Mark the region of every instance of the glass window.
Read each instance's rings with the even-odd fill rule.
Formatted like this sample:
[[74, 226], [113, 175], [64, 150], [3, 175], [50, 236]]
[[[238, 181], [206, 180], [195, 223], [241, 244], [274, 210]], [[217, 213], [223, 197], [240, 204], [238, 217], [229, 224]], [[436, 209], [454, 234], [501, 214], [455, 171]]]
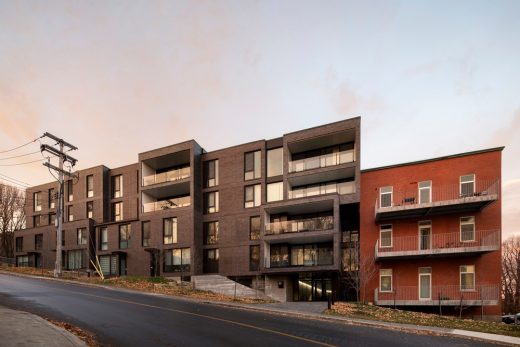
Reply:
[[381, 225], [380, 228], [380, 247], [392, 247], [392, 225]]
[[475, 175], [473, 174], [468, 174], [470, 175], [466, 175], [460, 176], [460, 193], [461, 197], [472, 196], [475, 192]]
[[252, 271], [258, 271], [260, 266], [260, 246], [258, 245], [254, 245], [250, 246], [250, 254], [249, 258], [250, 262], [249, 263], [249, 270]]
[[470, 291], [475, 290], [475, 266], [473, 265], [462, 265], [464, 266], [460, 266], [460, 287], [461, 291]]
[[379, 287], [380, 292], [392, 292], [392, 269], [380, 269], [380, 289]]
[[41, 192], [34, 192], [33, 195], [34, 211], [41, 211], [42, 207], [41, 198]]
[[141, 227], [142, 225], [141, 233], [142, 231], [142, 247], [149, 247], [150, 245], [151, 240], [151, 236], [150, 221], [143, 221]]
[[281, 146], [280, 148], [269, 150], [267, 152], [267, 177], [277, 176], [283, 174], [283, 149]]
[[289, 253], [288, 246], [286, 245], [280, 245], [274, 244], [270, 246], [270, 267], [285, 267], [289, 266]]
[[203, 252], [203, 272], [206, 273], [213, 273], [218, 272], [219, 268], [219, 250], [218, 248], [216, 249], [205, 249]]
[[391, 207], [392, 205], [392, 196], [393, 188], [390, 186], [386, 187], [381, 187], [380, 190], [380, 206], [381, 208], [386, 207]]
[[83, 251], [81, 250], [70, 250], [72, 251], [68, 251], [68, 269], [70, 270], [81, 269], [85, 267], [84, 260]]
[[245, 200], [244, 207], [247, 208], [253, 207], [260, 206], [261, 202], [261, 186], [262, 185], [259, 184], [251, 186], [246, 186], [244, 191], [245, 195]]
[[208, 161], [204, 162], [204, 187], [206, 188], [213, 187], [218, 185], [219, 175], [218, 176], [219, 170], [219, 161], [217, 160], [210, 160], [212, 161]]
[[52, 187], [50, 190], [49, 188], [48, 194], [49, 208], [55, 208], [55, 201], [57, 198], [54, 187], [53, 189]]
[[461, 217], [460, 220], [460, 239], [462, 242], [475, 241], [475, 218], [472, 216], [468, 217]]
[[93, 218], [93, 201], [88, 201], [90, 202], [87, 202], [86, 206], [87, 212], [87, 218]]
[[119, 228], [119, 248], [121, 249], [125, 249], [130, 247], [131, 230], [131, 226], [130, 224], [126, 224], [124, 225], [120, 225]]
[[219, 192], [217, 191], [215, 192], [209, 192], [204, 194], [204, 205], [205, 203], [204, 213], [208, 214], [211, 213], [215, 213], [219, 211]]
[[303, 246], [293, 246], [291, 249], [291, 265], [296, 266], [302, 266], [304, 265]]
[[67, 182], [68, 202], [73, 201], [73, 180], [68, 180]]
[[62, 230], [61, 234], [62, 246], [65, 246], [65, 238], [66, 240], [65, 236], [66, 236], [65, 230]]
[[277, 182], [275, 183], [271, 183], [267, 184], [267, 202], [278, 201], [283, 200], [283, 182]]
[[359, 270], [359, 249], [356, 247], [349, 247], [347, 248], [343, 248], [342, 251], [342, 263], [343, 271], [355, 271]]
[[18, 256], [16, 257], [17, 267], [29, 267], [29, 257], [27, 256]]
[[123, 196], [123, 177], [122, 175], [112, 176], [112, 198], [118, 198]]
[[73, 205], [69, 205], [68, 207], [67, 205], [67, 220], [70, 222], [74, 220], [73, 209]]
[[49, 225], [54, 225], [56, 220], [56, 214], [54, 213], [50, 213], [49, 216]]
[[250, 152], [245, 154], [245, 164], [244, 173], [245, 171], [244, 179], [247, 180], [256, 179], [261, 177], [261, 151], [256, 151], [254, 152]]
[[123, 202], [117, 202], [112, 204], [113, 221], [119, 221], [123, 220]]
[[22, 252], [23, 250], [23, 237], [16, 237], [16, 242], [15, 240], [16, 246], [16, 252]]
[[88, 175], [86, 178], [86, 183], [87, 197], [93, 197], [94, 195], [94, 179], [93, 175]]
[[104, 227], [100, 228], [100, 250], [108, 250], [108, 231], [107, 227]]
[[333, 263], [333, 254], [332, 245], [326, 244], [320, 244], [318, 248], [317, 264], [320, 265], [332, 265]]
[[260, 239], [260, 231], [261, 221], [259, 216], [252, 216], [254, 217], [250, 217], [249, 226], [249, 230], [250, 240], [256, 240]]
[[214, 222], [210, 222], [204, 223], [204, 244], [208, 245], [215, 244], [218, 242], [219, 238], [219, 222], [217, 221], [212, 221]]
[[177, 218], [167, 218], [163, 220], [163, 243], [166, 244], [170, 244], [177, 243]]
[[77, 245], [86, 245], [87, 243], [87, 229], [85, 228], [78, 228], [77, 231]]
[[313, 266], [317, 265], [317, 249], [316, 245], [305, 245], [304, 248], [304, 266]]
[[426, 203], [430, 203], [432, 200], [431, 192], [432, 194], [431, 186], [432, 188], [432, 183], [433, 182], [429, 181], [418, 182], [419, 196], [419, 203], [421, 204]]
[[33, 227], [37, 227], [41, 226], [41, 216], [39, 215], [35, 215], [37, 216], [33, 216]]

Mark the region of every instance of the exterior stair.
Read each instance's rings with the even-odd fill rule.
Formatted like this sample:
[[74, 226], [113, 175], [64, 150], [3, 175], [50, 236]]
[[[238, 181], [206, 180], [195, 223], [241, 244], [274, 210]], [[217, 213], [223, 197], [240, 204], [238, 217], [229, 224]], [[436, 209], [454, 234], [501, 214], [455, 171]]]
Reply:
[[224, 276], [218, 275], [201, 275], [197, 276], [192, 276], [191, 279], [194, 289], [208, 291], [234, 297], [236, 287], [236, 297], [262, 298], [266, 298], [262, 291], [253, 289], [236, 282]]

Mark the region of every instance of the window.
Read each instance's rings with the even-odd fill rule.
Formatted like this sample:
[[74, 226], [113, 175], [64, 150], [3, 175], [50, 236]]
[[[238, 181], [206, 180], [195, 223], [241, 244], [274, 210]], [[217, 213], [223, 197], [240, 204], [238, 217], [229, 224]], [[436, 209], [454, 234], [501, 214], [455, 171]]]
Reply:
[[117, 202], [112, 204], [112, 214], [113, 212], [112, 220], [115, 221], [119, 221], [123, 220], [123, 202]]
[[475, 290], [475, 266], [473, 265], [462, 265], [464, 266], [460, 266], [460, 290], [463, 291], [471, 291]]
[[470, 175], [466, 175], [460, 176], [460, 193], [461, 197], [470, 196], [472, 196], [475, 192], [475, 175], [473, 174], [468, 174]]
[[274, 244], [270, 246], [270, 267], [285, 267], [289, 266], [289, 250], [287, 245], [282, 245]]
[[87, 197], [93, 197], [94, 195], [94, 179], [93, 175], [88, 175], [86, 178], [86, 183]]
[[167, 218], [163, 220], [163, 243], [166, 244], [170, 244], [177, 243], [177, 218]]
[[253, 216], [255, 217], [250, 217], [249, 226], [249, 232], [250, 240], [256, 240], [260, 239], [260, 227], [261, 221], [259, 216]]
[[49, 208], [55, 208], [55, 200], [57, 199], [56, 195], [55, 190], [56, 189], [52, 188], [48, 190], [48, 196]]
[[391, 207], [392, 205], [392, 193], [393, 189], [391, 185], [386, 187], [381, 187], [380, 190], [380, 206], [381, 208], [386, 207]]
[[87, 218], [93, 218], [93, 201], [88, 201], [86, 205], [86, 210]]
[[77, 231], [77, 245], [86, 245], [87, 243], [87, 229], [85, 228], [78, 228]]
[[281, 146], [280, 148], [269, 150], [267, 152], [267, 177], [269, 177], [278, 176], [283, 174], [283, 149]]
[[261, 177], [261, 151], [256, 151], [254, 152], [250, 152], [245, 154], [245, 170], [244, 179], [247, 180], [256, 179]]
[[131, 234], [131, 225], [129, 224], [119, 225], [119, 247], [120, 249], [124, 249], [129, 248], [130, 244]]
[[37, 216], [33, 216], [33, 227], [38, 227], [42, 225], [42, 220], [41, 215], [35, 215]]
[[420, 241], [419, 239], [420, 246], [420, 250], [426, 250], [431, 248], [432, 226], [432, 225], [431, 221], [419, 221], [419, 233]]
[[119, 198], [123, 196], [123, 177], [122, 175], [112, 176], [112, 198]]
[[103, 255], [104, 256], [99, 256], [99, 260], [101, 269], [104, 275], [117, 275], [117, 256]]
[[212, 222], [204, 223], [204, 244], [207, 245], [215, 244], [218, 242], [219, 238], [219, 221], [216, 221]]
[[35, 237], [35, 250], [41, 250], [43, 245], [43, 234], [36, 234]]
[[84, 264], [84, 255], [82, 250], [73, 250], [68, 252], [68, 269], [71, 270], [80, 269], [86, 267]]
[[34, 211], [41, 211], [42, 207], [41, 200], [41, 192], [34, 192], [33, 195]]
[[252, 271], [258, 271], [260, 266], [260, 246], [258, 245], [252, 245], [251, 247], [250, 245], [249, 260], [249, 270]]
[[71, 222], [72, 221], [74, 220], [73, 209], [73, 205], [68, 205], [67, 208], [67, 221]]
[[426, 203], [430, 203], [432, 200], [431, 191], [432, 183], [433, 182], [429, 181], [418, 182], [419, 196], [419, 203], [421, 204]]
[[108, 229], [107, 227], [104, 227], [100, 228], [100, 250], [108, 250]]
[[255, 207], [256, 206], [260, 206], [261, 202], [261, 186], [262, 185], [259, 184], [252, 186], [246, 186], [245, 189], [245, 202], [244, 204], [245, 208]]
[[191, 263], [191, 248], [179, 248], [175, 249], [165, 250], [164, 259], [164, 272], [180, 271], [189, 272]]
[[464, 242], [475, 241], [475, 218], [471, 216], [469, 217], [461, 217], [460, 220], [460, 238], [461, 242]]
[[29, 257], [27, 256], [17, 256], [16, 259], [17, 267], [29, 267]]
[[16, 237], [16, 242], [15, 240], [16, 246], [16, 252], [22, 252], [23, 250], [23, 237]]
[[[290, 266], [306, 266], [329, 265], [333, 265], [333, 259], [332, 244], [328, 243], [323, 244], [310, 244], [291, 246], [290, 249], [291, 261]], [[283, 260], [282, 262], [283, 265], [277, 265], [280, 266], [287, 266]]]
[[50, 213], [48, 219], [49, 217], [49, 225], [54, 225], [56, 221], [56, 214], [54, 213]]
[[349, 272], [350, 271], [358, 271], [359, 269], [359, 249], [356, 247], [349, 247], [347, 248], [343, 248], [342, 251], [342, 265], [343, 271]]
[[142, 222], [142, 227], [141, 231], [142, 235], [142, 247], [149, 247], [151, 242], [151, 236], [150, 221], [146, 221]]
[[381, 248], [388, 247], [392, 247], [392, 225], [381, 225], [380, 228], [380, 246]]
[[219, 271], [219, 250], [218, 248], [216, 249], [205, 249], [203, 252], [203, 272], [206, 273], [215, 273]]
[[379, 291], [382, 292], [392, 292], [392, 269], [380, 269], [380, 286]]
[[66, 235], [65, 230], [62, 230], [61, 235], [62, 246], [65, 246], [65, 237]]
[[66, 201], [73, 201], [73, 181], [72, 179], [67, 181], [67, 188], [68, 196], [67, 194], [68, 200]]
[[267, 184], [267, 202], [278, 201], [283, 200], [283, 182], [277, 182], [275, 183], [271, 183]]
[[219, 174], [218, 176], [219, 170], [219, 161], [217, 160], [210, 160], [212, 161], [208, 161], [204, 162], [204, 187], [207, 188], [217, 186], [219, 183]]
[[217, 191], [215, 192], [209, 192], [204, 194], [204, 201], [205, 205], [204, 210], [206, 214], [211, 213], [215, 213], [219, 211], [219, 192]]

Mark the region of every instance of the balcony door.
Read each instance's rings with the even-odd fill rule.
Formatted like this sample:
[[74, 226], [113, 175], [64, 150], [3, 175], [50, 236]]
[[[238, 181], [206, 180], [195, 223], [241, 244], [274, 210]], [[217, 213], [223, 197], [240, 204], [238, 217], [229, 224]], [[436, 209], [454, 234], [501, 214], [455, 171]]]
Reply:
[[431, 248], [431, 236], [432, 232], [431, 223], [430, 221], [423, 221], [419, 222], [419, 244], [420, 250], [427, 250]]
[[431, 300], [431, 268], [429, 267], [422, 267], [424, 268], [419, 268], [419, 299], [422, 300]]

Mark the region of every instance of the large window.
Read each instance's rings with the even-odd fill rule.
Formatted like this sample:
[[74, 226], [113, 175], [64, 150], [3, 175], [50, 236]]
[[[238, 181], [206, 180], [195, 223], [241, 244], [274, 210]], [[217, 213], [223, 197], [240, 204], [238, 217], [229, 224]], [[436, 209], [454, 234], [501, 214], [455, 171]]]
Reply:
[[117, 202], [112, 204], [112, 220], [115, 221], [119, 221], [123, 220], [123, 202]]
[[43, 234], [36, 234], [35, 237], [35, 250], [41, 250], [43, 247]]
[[217, 221], [212, 221], [214, 222], [210, 222], [204, 223], [204, 244], [209, 245], [215, 244], [218, 242], [219, 238], [219, 222]]
[[244, 207], [247, 208], [259, 206], [261, 205], [261, 186], [262, 185], [259, 184], [251, 186], [246, 186], [244, 192]]
[[249, 226], [249, 232], [250, 240], [256, 240], [260, 239], [260, 235], [261, 221], [259, 216], [252, 216], [254, 217], [250, 217]]
[[261, 151], [256, 151], [254, 152], [250, 152], [245, 154], [245, 158], [244, 179], [247, 180], [256, 179], [261, 177]]
[[70, 250], [72, 251], [68, 251], [68, 269], [70, 270], [81, 269], [86, 267], [84, 263], [84, 254], [83, 250]]
[[86, 245], [87, 243], [87, 229], [85, 228], [78, 228], [77, 231], [77, 245]]
[[470, 175], [466, 175], [460, 176], [460, 193], [461, 197], [470, 196], [472, 196], [475, 192], [475, 175], [473, 174], [468, 174]]
[[131, 231], [131, 225], [129, 224], [119, 225], [119, 248], [122, 249], [126, 249], [130, 247]]
[[123, 196], [123, 177], [122, 175], [112, 176], [112, 198], [119, 198]]
[[16, 245], [16, 252], [22, 252], [23, 250], [23, 237], [16, 237], [15, 243]]
[[219, 161], [217, 160], [212, 160], [204, 162], [204, 187], [207, 188], [217, 186], [219, 183]]
[[29, 267], [29, 258], [26, 254], [25, 256], [17, 256], [16, 259], [17, 267]]
[[163, 219], [163, 243], [166, 244], [170, 244], [177, 243], [177, 218], [165, 218], [167, 219]]
[[283, 200], [283, 182], [274, 182], [276, 183], [271, 183], [267, 184], [267, 202], [270, 202]]
[[54, 188], [52, 188], [48, 190], [48, 196], [49, 208], [55, 208], [55, 202], [57, 199], [56, 193]]
[[67, 221], [72, 222], [74, 219], [73, 209], [73, 205], [68, 205], [67, 208]]
[[93, 201], [88, 201], [86, 205], [86, 210], [87, 218], [93, 218], [93, 212], [94, 208], [93, 205]]
[[93, 197], [94, 195], [94, 179], [93, 175], [88, 175], [86, 178], [86, 189], [87, 197]]
[[203, 272], [206, 273], [215, 273], [219, 271], [219, 250], [218, 248], [216, 249], [205, 249], [203, 252]]
[[461, 291], [471, 291], [475, 290], [475, 266], [473, 265], [462, 265], [464, 266], [460, 266], [460, 287]]
[[150, 221], [144, 221], [141, 226], [142, 226], [141, 232], [142, 234], [142, 247], [149, 247], [151, 243], [151, 236]]
[[392, 247], [392, 225], [387, 224], [389, 225], [381, 225], [380, 228], [380, 246], [381, 248], [388, 247]]
[[281, 146], [280, 148], [269, 150], [267, 152], [267, 177], [269, 177], [278, 176], [283, 174], [283, 149]]
[[108, 231], [107, 227], [101, 227], [100, 230], [100, 250], [108, 250]]
[[423, 181], [418, 183], [419, 197], [419, 203], [421, 204], [426, 203], [430, 203], [432, 200], [432, 182], [430, 181]]
[[219, 192], [217, 191], [215, 192], [209, 192], [204, 194], [204, 213], [208, 214], [211, 213], [215, 213], [219, 211]]
[[67, 181], [67, 190], [68, 196], [67, 194], [68, 200], [66, 201], [73, 201], [73, 186], [74, 184], [72, 179]]
[[386, 187], [381, 187], [380, 190], [380, 206], [381, 208], [386, 207], [391, 207], [392, 205], [392, 195], [393, 189], [390, 185]]
[[33, 193], [33, 198], [34, 210], [35, 212], [40, 211], [41, 211], [42, 207], [41, 196], [41, 192], [37, 192]]
[[461, 217], [460, 220], [460, 239], [462, 242], [466, 242], [475, 241], [475, 219], [472, 215], [468, 217]]
[[289, 249], [288, 245], [271, 244], [270, 249], [270, 267], [288, 267], [290, 263], [289, 260]]
[[164, 272], [171, 272], [175, 271], [177, 272], [182, 271], [186, 272], [190, 271], [191, 259], [191, 252], [190, 248], [179, 248], [175, 249], [165, 250], [164, 257]]
[[100, 266], [102, 271], [104, 275], [117, 275], [117, 256], [115, 255], [103, 255], [99, 257]]
[[249, 270], [252, 271], [258, 271], [260, 267], [260, 246], [258, 245], [252, 245], [251, 247], [250, 245], [249, 265]]
[[349, 272], [350, 271], [358, 271], [359, 269], [359, 248], [357, 247], [348, 247], [342, 249], [342, 265], [343, 271]]
[[33, 227], [38, 227], [42, 225], [42, 216], [40, 215], [36, 215], [34, 216], [33, 217]]
[[379, 291], [382, 292], [392, 292], [392, 269], [380, 269], [380, 282]]
[[333, 257], [332, 244], [308, 244], [306, 245], [301, 245], [291, 246], [291, 266], [308, 266], [329, 265], [333, 265]]

